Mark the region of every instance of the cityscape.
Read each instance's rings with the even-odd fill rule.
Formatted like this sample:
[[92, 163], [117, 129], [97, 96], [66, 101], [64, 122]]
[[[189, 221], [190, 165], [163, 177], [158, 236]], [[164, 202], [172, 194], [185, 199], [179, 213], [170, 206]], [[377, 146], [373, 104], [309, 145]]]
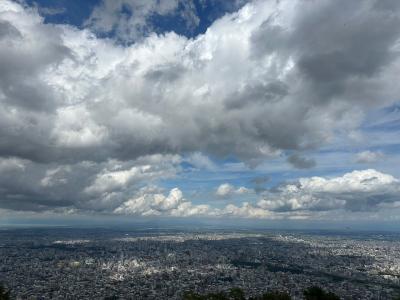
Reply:
[[400, 0], [0, 0], [0, 300], [381, 300], [400, 300]]
[[14, 299], [108, 299], [174, 299], [181, 299], [184, 293], [190, 291], [198, 293], [226, 292], [233, 288], [241, 288], [249, 297], [271, 291], [287, 292], [293, 299], [303, 299], [302, 291], [311, 286], [320, 286], [344, 299], [395, 299], [400, 293], [400, 235], [391, 233], [340, 232], [328, 231], [294, 231], [198, 230], [158, 229], [138, 230], [114, 229], [35, 228], [31, 229], [5, 229], [0, 231], [0, 279], [11, 291]]

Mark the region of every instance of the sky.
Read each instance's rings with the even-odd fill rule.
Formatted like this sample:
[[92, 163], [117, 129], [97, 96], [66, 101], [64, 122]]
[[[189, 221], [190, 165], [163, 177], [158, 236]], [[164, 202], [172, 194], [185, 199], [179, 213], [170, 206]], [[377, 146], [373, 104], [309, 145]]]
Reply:
[[341, 224], [400, 224], [400, 29], [400, 2], [395, 0], [376, 1], [248, 0], [0, 0], [0, 224], [20, 220], [169, 220], [231, 223], [264, 222], [271, 224]]

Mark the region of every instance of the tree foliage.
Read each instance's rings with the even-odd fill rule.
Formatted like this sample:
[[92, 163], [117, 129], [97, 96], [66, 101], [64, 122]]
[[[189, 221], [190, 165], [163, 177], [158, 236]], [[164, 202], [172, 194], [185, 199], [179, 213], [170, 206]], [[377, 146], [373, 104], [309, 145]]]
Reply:
[[289, 300], [292, 298], [287, 293], [281, 292], [271, 292], [265, 293], [259, 296], [247, 298], [243, 290], [239, 288], [232, 288], [227, 294], [222, 292], [216, 293], [210, 293], [202, 295], [192, 292], [186, 292], [183, 297], [183, 300], [247, 300], [245, 299], [254, 300]]
[[214, 293], [210, 293], [203, 295], [198, 294], [193, 292], [185, 292], [183, 296], [183, 300], [230, 300], [229, 296], [222, 292]]
[[235, 300], [245, 300], [245, 294], [243, 290], [239, 288], [232, 288], [229, 293], [230, 299]]
[[290, 295], [284, 292], [267, 292], [269, 293], [265, 293], [260, 297], [255, 299], [260, 300], [291, 300], [291, 299]]
[[[220, 292], [216, 293], [200, 294], [193, 292], [186, 292], [183, 296], [183, 300], [247, 300], [291, 300], [291, 296], [285, 292], [274, 291], [265, 293], [261, 295], [253, 297], [246, 297], [244, 291], [239, 288], [232, 288], [228, 293]], [[303, 291], [304, 299], [307, 300], [341, 300], [338, 296], [331, 292], [327, 292], [319, 287], [314, 286], [307, 289]]]
[[0, 300], [9, 300], [10, 298], [10, 290], [7, 290], [1, 283], [0, 286]]
[[306, 300], [340, 300], [340, 298], [335, 294], [331, 292], [327, 292], [320, 288], [321, 287], [314, 286], [307, 289], [303, 292], [304, 298]]

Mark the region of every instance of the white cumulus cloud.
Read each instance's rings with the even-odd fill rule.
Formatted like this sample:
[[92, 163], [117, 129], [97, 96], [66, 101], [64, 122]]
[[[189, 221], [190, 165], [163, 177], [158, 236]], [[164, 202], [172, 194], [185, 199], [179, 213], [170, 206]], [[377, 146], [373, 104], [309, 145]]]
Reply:
[[266, 209], [278, 211], [305, 210], [311, 210], [320, 211], [337, 209], [362, 210], [376, 209], [381, 203], [389, 203], [397, 201], [400, 188], [400, 181], [389, 174], [385, 174], [372, 169], [356, 171], [347, 173], [340, 177], [328, 178], [319, 177], [301, 178], [297, 182], [281, 186], [275, 191], [265, 193], [265, 197], [258, 202], [259, 206]]
[[[314, 160], [299, 155], [334, 140], [336, 132], [355, 132], [368, 110], [392, 104], [400, 93], [400, 85], [396, 84], [400, 68], [398, 45], [400, 34], [399, 4], [379, 4], [375, 1], [252, 1], [236, 12], [226, 14], [214, 22], [204, 34], [189, 38], [175, 33], [157, 34], [147, 27], [146, 19], [153, 14], [168, 15], [183, 1], [103, 1], [93, 12], [85, 28], [49, 23], [33, 8], [20, 1], [0, 0], [0, 209], [44, 211], [53, 209], [104, 212], [129, 212], [141, 214], [198, 215], [230, 215], [268, 217], [271, 211], [328, 210], [336, 209], [361, 210], [381, 207], [382, 203], [394, 203], [398, 196], [398, 178], [373, 170], [355, 171], [336, 178], [309, 177], [265, 193], [259, 204], [246, 203], [218, 209], [185, 200], [177, 189], [164, 196], [163, 191], [143, 192], [142, 188], [176, 176], [183, 159], [197, 167], [212, 170], [216, 167], [206, 154], [216, 160], [231, 157], [254, 167], [261, 161], [286, 153], [293, 153], [287, 161], [301, 170], [316, 166]], [[222, 184], [215, 192], [224, 197], [252, 192], [248, 188]], [[378, 156], [367, 152], [359, 156], [359, 161], [370, 162]], [[109, 33], [115, 25], [118, 37], [102, 38], [100, 33]], [[132, 28], [147, 31], [144, 37], [131, 43], [137, 35]], [[125, 9], [132, 10], [133, 17], [120, 17]], [[126, 43], [115, 41], [125, 37]], [[190, 20], [190, 6], [186, 12]], [[350, 24], [344, 31], [343, 24]]]
[[242, 186], [237, 188], [232, 185], [228, 183], [224, 183], [217, 187], [215, 194], [220, 197], [228, 197], [236, 194], [237, 195], [241, 195], [249, 193], [251, 193], [251, 190], [247, 188]]

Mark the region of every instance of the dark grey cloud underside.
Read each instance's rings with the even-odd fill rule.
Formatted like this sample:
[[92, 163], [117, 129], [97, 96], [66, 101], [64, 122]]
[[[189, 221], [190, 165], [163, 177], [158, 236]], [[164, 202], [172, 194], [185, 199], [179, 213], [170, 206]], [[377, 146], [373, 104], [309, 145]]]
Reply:
[[[336, 1], [308, 4], [303, 4], [305, 9], [299, 10], [292, 30], [278, 28], [267, 21], [253, 34], [252, 43], [254, 60], [274, 51], [279, 56], [292, 55], [303, 86], [299, 89], [291, 87], [289, 83], [269, 78], [271, 74], [265, 74], [256, 82], [251, 82], [225, 99], [226, 115], [219, 115], [219, 123], [211, 126], [209, 118], [215, 118], [211, 113], [198, 107], [198, 113], [190, 111], [194, 116], [191, 121], [195, 127], [191, 134], [183, 131], [192, 130], [182, 126], [186, 123], [183, 114], [196, 108], [189, 105], [176, 111], [176, 116], [168, 116], [167, 110], [173, 108], [166, 105], [163, 112], [157, 108], [157, 98], [147, 100], [138, 107], [144, 111], [159, 114], [167, 124], [160, 134], [148, 140], [117, 130], [107, 123], [101, 107], [92, 106], [92, 117], [104, 123], [111, 134], [100, 147], [83, 146], [76, 150], [56, 145], [48, 133], [54, 128], [54, 111], [60, 94], [38, 78], [44, 68], [59, 63], [64, 59], [74, 59], [70, 51], [57, 36], [57, 30], [47, 26], [38, 27], [44, 40], [34, 50], [34, 61], [25, 49], [18, 51], [4, 47], [0, 51], [0, 87], [3, 94], [2, 107], [14, 107], [20, 110], [22, 117], [20, 128], [3, 122], [0, 130], [3, 138], [0, 144], [0, 154], [4, 156], [16, 156], [43, 162], [92, 160], [99, 161], [114, 158], [125, 160], [133, 159], [141, 155], [153, 153], [178, 153], [196, 151], [204, 151], [222, 156], [235, 155], [245, 159], [252, 159], [259, 155], [255, 150], [261, 144], [269, 145], [273, 149], [294, 150], [318, 147], [323, 141], [318, 130], [318, 118], [312, 121], [313, 110], [322, 105], [339, 119], [343, 118], [348, 108], [357, 105], [364, 107], [379, 105], [385, 97], [385, 91], [378, 89], [371, 90], [371, 81], [398, 57], [398, 53], [391, 49], [399, 35], [398, 7], [387, 6], [370, 1], [363, 2]], [[154, 89], [173, 83], [180, 84], [187, 74], [184, 65], [160, 65], [145, 74], [144, 79]], [[13, 33], [13, 39], [21, 39], [21, 34], [10, 24], [3, 22], [0, 26], [3, 39]], [[287, 96], [298, 99], [293, 103], [286, 103]], [[107, 86], [107, 79], [99, 84]], [[337, 106], [331, 103], [342, 103]]]
[[300, 169], [308, 169], [316, 166], [316, 161], [310, 158], [303, 157], [298, 154], [291, 154], [287, 159], [288, 162], [294, 167]]
[[[189, 84], [197, 73], [212, 85], [207, 69], [214, 61], [195, 60], [200, 55], [194, 51], [187, 56], [193, 58], [194, 67], [189, 69], [182, 59], [152, 67], [142, 74], [143, 88], [132, 87], [135, 82], [122, 80], [139, 69], [140, 63], [120, 66], [102, 78], [93, 82], [90, 92], [78, 100], [87, 104], [89, 115], [81, 118], [92, 119], [107, 130], [107, 136], [97, 144], [82, 144], [70, 146], [58, 142], [52, 133], [57, 124], [57, 109], [68, 102], [65, 92], [55, 88], [43, 79], [43, 73], [67, 61], [77, 65], [89, 61], [91, 57], [80, 58], [62, 39], [63, 28], [35, 23], [28, 36], [8, 20], [0, 20], [0, 158], [18, 157], [30, 161], [31, 165], [23, 175], [10, 172], [0, 175], [0, 206], [13, 209], [41, 210], [45, 207], [73, 207], [98, 210], [106, 209], [108, 204], [97, 205], [92, 197], [80, 192], [90, 185], [109, 159], [117, 159], [129, 165], [142, 155], [157, 154], [203, 152], [222, 157], [234, 156], [249, 163], [264, 159], [276, 151], [291, 152], [317, 148], [326, 142], [326, 131], [334, 132], [331, 123], [348, 121], [345, 113], [353, 109], [363, 111], [391, 103], [399, 88], [393, 77], [381, 78], [399, 59], [399, 51], [395, 46], [400, 36], [400, 1], [333, 1], [302, 2], [296, 11], [292, 26], [286, 29], [273, 22], [280, 14], [268, 16], [261, 26], [253, 31], [250, 42], [251, 56], [247, 62], [255, 67], [268, 55], [276, 54], [275, 67], [260, 72], [256, 79], [250, 76], [246, 79], [238, 75], [227, 92], [222, 98], [207, 98], [207, 91], [202, 102], [187, 97], [179, 102], [174, 102], [178, 96], [167, 98], [168, 87], [173, 91]], [[68, 176], [68, 185], [46, 189], [38, 185], [47, 169], [71, 163], [74, 169]], [[157, 117], [161, 125], [154, 125], [147, 118], [133, 130], [122, 126], [118, 119], [114, 119], [123, 103], [124, 108]], [[287, 159], [295, 168], [310, 168], [316, 164], [313, 160], [294, 154]], [[290, 57], [293, 61], [293, 70], [289, 76], [280, 79], [281, 65]], [[361, 205], [376, 206], [383, 195], [367, 195], [369, 200]], [[89, 168], [78, 167], [82, 161], [94, 161], [96, 166]], [[361, 204], [354, 200], [348, 209], [360, 209]], [[113, 205], [120, 203], [125, 196], [117, 195]], [[136, 115], [127, 122], [133, 124], [139, 123]], [[110, 92], [117, 85], [119, 94]], [[331, 122], [325, 127], [321, 124], [327, 119]], [[130, 192], [134, 193], [137, 186], [133, 184]], [[259, 150], [266, 146], [268, 154]]]

